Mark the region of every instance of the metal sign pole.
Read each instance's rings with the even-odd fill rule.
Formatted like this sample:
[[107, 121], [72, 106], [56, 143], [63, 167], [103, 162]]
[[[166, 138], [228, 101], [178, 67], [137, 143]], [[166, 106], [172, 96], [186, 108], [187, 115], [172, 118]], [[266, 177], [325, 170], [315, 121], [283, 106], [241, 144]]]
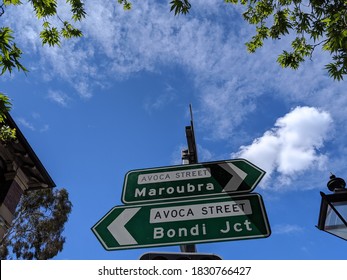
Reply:
[[[197, 151], [196, 146], [194, 130], [193, 121], [192, 107], [191, 104], [189, 105], [191, 121], [191, 125], [185, 128], [188, 147], [188, 150], [182, 150], [182, 164], [193, 164], [198, 163]], [[181, 252], [196, 253], [197, 249], [195, 244], [183, 244], [185, 245], [180, 245], [180, 248]]]

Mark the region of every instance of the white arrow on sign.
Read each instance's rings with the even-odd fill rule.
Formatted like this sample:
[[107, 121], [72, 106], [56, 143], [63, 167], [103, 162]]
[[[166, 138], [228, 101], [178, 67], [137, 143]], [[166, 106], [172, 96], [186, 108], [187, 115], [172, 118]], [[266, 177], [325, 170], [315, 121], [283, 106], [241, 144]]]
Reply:
[[223, 192], [229, 192], [236, 191], [241, 184], [243, 182], [247, 175], [247, 173], [246, 173], [233, 164], [231, 163], [221, 163], [223, 164], [218, 164], [229, 173], [233, 176], [232, 177], [225, 187], [224, 186]]
[[127, 208], [129, 209], [124, 209], [122, 213], [110, 224], [107, 228], [119, 244], [120, 245], [129, 245], [138, 244], [138, 243], [128, 231], [125, 227], [125, 226], [130, 219], [142, 208]]

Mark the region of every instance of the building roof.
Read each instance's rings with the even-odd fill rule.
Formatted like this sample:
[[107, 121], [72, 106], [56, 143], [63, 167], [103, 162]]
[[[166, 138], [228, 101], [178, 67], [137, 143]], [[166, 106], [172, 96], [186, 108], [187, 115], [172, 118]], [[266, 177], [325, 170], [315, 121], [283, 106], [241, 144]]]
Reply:
[[19, 162], [19, 166], [25, 174], [29, 180], [27, 185], [30, 190], [34, 189], [49, 188], [56, 186], [54, 182], [40, 160], [34, 151], [13, 119], [10, 114], [6, 113], [6, 123], [12, 128], [16, 128], [16, 140], [6, 144], [11, 153], [13, 153], [16, 159], [17, 165]]

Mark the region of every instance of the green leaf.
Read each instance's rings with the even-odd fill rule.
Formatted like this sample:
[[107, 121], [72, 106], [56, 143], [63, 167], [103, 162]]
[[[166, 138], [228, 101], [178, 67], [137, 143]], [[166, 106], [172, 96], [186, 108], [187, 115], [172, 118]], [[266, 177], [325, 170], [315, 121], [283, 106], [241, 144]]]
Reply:
[[6, 6], [13, 5], [19, 5], [23, 3], [19, 0], [3, 0], [3, 4]]
[[189, 13], [189, 11], [191, 7], [191, 5], [188, 0], [174, 0], [170, 2], [171, 6], [170, 12], [174, 10], [174, 14], [176, 15], [181, 14], [185, 14]]
[[74, 37], [80, 37], [82, 36], [82, 32], [78, 29], [73, 27], [71, 24], [66, 21], [64, 23], [64, 27], [62, 28], [61, 33], [63, 37], [68, 39]]
[[78, 0], [68, 0], [65, 2], [70, 3], [71, 6], [72, 18], [75, 21], [81, 21], [84, 17], [85, 19], [86, 13], [84, 8], [84, 4], [82, 1]]
[[304, 37], [297, 37], [292, 43], [292, 48], [293, 48], [295, 53], [300, 56], [302, 57], [310, 55], [312, 51], [312, 46], [306, 43], [306, 41]]
[[40, 37], [42, 40], [43, 45], [48, 44], [49, 46], [53, 46], [57, 45], [60, 46], [60, 36], [58, 31], [56, 27], [51, 27], [53, 28], [47, 28], [42, 31], [41, 30]]
[[4, 122], [5, 118], [5, 113], [10, 111], [12, 105], [9, 98], [5, 95], [2, 93], [0, 93], [0, 123]]
[[263, 46], [263, 40], [259, 34], [253, 36], [251, 40], [252, 41], [247, 42], [246, 44], [248, 52], [253, 53], [259, 48]]
[[46, 29], [50, 27], [50, 22], [46, 21], [43, 23], [43, 28]]
[[236, 4], [238, 3], [238, 0], [224, 0], [225, 3], [229, 3]]
[[21, 57], [22, 52], [16, 45], [13, 41], [14, 39], [12, 35], [13, 31], [10, 28], [6, 27], [2, 27], [4, 28], [0, 28], [0, 61], [1, 75], [2, 75], [7, 71], [12, 74], [12, 69], [16, 67], [18, 70], [22, 70], [27, 73], [27, 69], [18, 61]]
[[285, 10], [281, 10], [277, 11], [278, 12], [274, 14], [274, 25], [271, 27], [270, 34], [272, 38], [276, 39], [280, 38], [281, 35], [284, 35], [289, 34], [289, 29], [293, 28], [289, 20], [288, 19], [288, 11], [286, 8]]
[[293, 52], [292, 53], [286, 52], [288, 51], [283, 51], [281, 55], [278, 56], [277, 62], [284, 68], [290, 67], [290, 68], [294, 69], [298, 69], [300, 62], [302, 62], [303, 61], [301, 57], [297, 54]]
[[43, 18], [56, 15], [57, 13], [57, 4], [56, 0], [32, 0], [29, 2], [31, 2], [35, 11], [37, 18]]
[[11, 128], [7, 125], [4, 124], [4, 123], [6, 119], [6, 112], [10, 111], [12, 105], [8, 97], [0, 92], [0, 141], [6, 142], [12, 140], [16, 139], [16, 130]]
[[133, 7], [132, 6], [131, 2], [130, 2], [126, 0], [118, 0], [118, 3], [123, 5], [123, 9], [125, 10], [129, 10]]
[[2, 125], [0, 128], [0, 140], [4, 142], [9, 142], [7, 141], [15, 140], [16, 138], [16, 129], [13, 129], [6, 125]]
[[337, 67], [336, 63], [330, 63], [325, 66], [325, 69], [327, 69], [330, 76], [335, 80], [339, 81], [343, 80], [343, 71]]

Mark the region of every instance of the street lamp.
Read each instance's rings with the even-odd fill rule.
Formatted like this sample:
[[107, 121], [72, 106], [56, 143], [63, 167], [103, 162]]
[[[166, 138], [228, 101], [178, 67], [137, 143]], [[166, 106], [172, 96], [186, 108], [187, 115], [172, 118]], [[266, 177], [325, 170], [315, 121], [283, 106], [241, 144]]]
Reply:
[[318, 223], [317, 228], [324, 231], [343, 239], [347, 241], [347, 195], [346, 182], [342, 178], [338, 178], [332, 174], [328, 183], [327, 184], [328, 189], [334, 193], [332, 194], [325, 194], [322, 192], [320, 192], [322, 198], [321, 203]]

